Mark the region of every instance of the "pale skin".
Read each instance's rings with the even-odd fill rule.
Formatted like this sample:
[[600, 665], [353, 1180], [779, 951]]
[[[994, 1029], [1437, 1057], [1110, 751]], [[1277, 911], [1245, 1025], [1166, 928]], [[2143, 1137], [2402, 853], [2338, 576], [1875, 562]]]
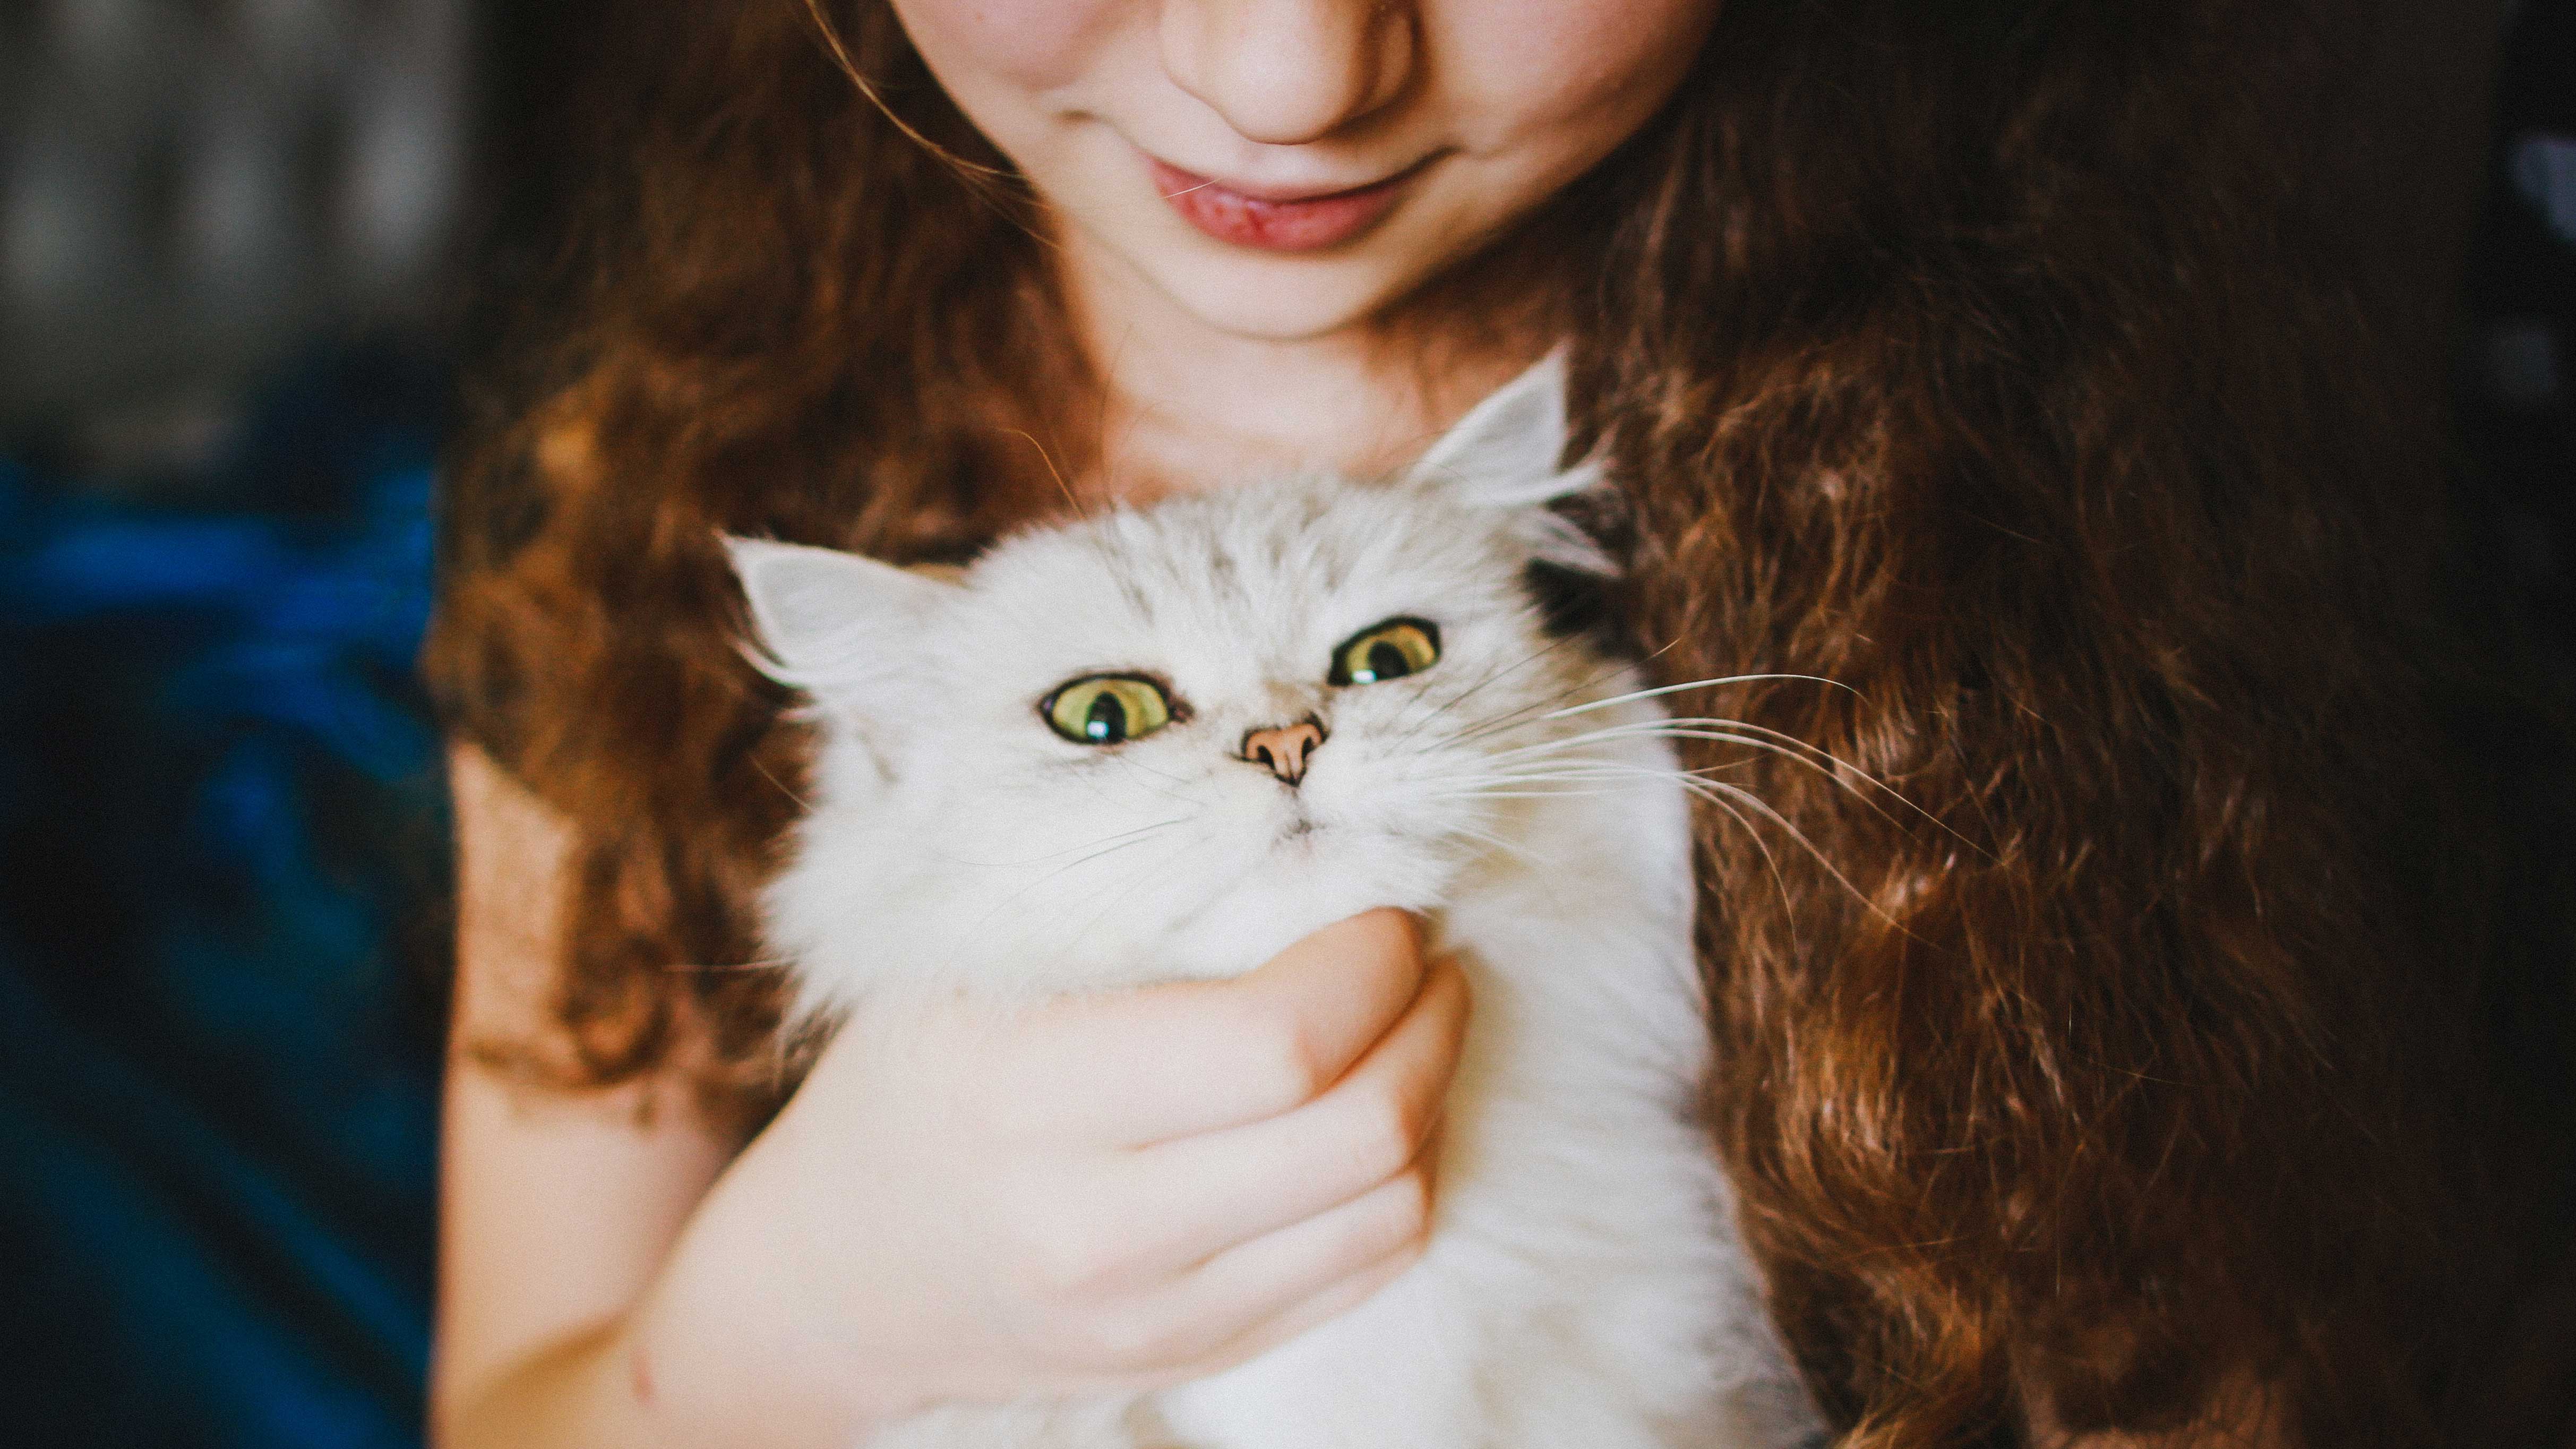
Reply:
[[[830, 1046], [779, 1118], [746, 1144], [698, 1115], [680, 1061], [652, 1081], [588, 1095], [538, 1091], [484, 1064], [472, 1044], [543, 1036], [570, 827], [468, 745], [451, 754], [461, 858], [457, 999], [447, 1086], [433, 1435], [440, 1445], [848, 1449], [875, 1423], [928, 1405], [1174, 1383], [1242, 1360], [1360, 1302], [1419, 1256], [1435, 1187], [1423, 1166], [1470, 1007], [1456, 967], [1424, 958], [1413, 922], [1381, 911], [1324, 930], [1245, 979], [1056, 1005], [1011, 1020], [929, 1022], [903, 1054]], [[1669, 96], [1716, 14], [1707, 0], [898, 0], [904, 24], [954, 99], [1031, 180], [1058, 219], [1062, 282], [1105, 393], [1099, 463], [1070, 484], [1092, 497], [1220, 487], [1293, 462], [1374, 474], [1397, 465], [1551, 342], [1510, 328], [1450, 329], [1404, 302], [1625, 140]], [[1140, 153], [1265, 194], [1335, 191], [1421, 168], [1385, 221], [1342, 245], [1296, 255], [1233, 244], [1192, 229], [1152, 186]]]

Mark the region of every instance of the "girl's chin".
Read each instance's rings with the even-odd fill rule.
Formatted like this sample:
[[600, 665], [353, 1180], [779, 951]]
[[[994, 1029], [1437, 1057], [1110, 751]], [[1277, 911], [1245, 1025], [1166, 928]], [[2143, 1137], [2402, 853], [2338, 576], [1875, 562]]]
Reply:
[[1209, 255], [1193, 253], [1155, 255], [1138, 260], [1148, 282], [1176, 307], [1215, 333], [1266, 341], [1293, 342], [1328, 336], [1368, 320], [1405, 294], [1413, 283], [1412, 272], [1393, 260], [1353, 254], [1292, 256], [1245, 251], [1238, 255]]

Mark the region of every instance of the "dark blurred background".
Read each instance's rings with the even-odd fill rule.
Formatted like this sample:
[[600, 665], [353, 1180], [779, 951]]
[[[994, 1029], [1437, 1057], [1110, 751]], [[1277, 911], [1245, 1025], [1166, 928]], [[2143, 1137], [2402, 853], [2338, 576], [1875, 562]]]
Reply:
[[[454, 361], [507, 299], [568, 180], [557, 139], [589, 36], [638, 24], [648, 6], [455, 0], [0, 0], [0, 1385], [0, 1444], [362, 1446], [416, 1444], [428, 1340], [438, 1038], [445, 970], [447, 835], [434, 729], [411, 669], [429, 600], [434, 467]], [[2478, 570], [2562, 665], [2576, 636], [2576, 412], [2576, 25], [2569, 4], [2528, 0], [2496, 31], [2492, 4], [2421, 5], [2417, 39], [2392, 49], [2386, 135], [2353, 157], [2376, 214], [2458, 297], [2443, 317], [2461, 494]]]
[[498, 217], [482, 178], [525, 109], [539, 8], [431, 0], [0, 0], [0, 1384], [0, 1443], [36, 1445], [416, 1445], [428, 1341], [447, 846], [434, 732], [411, 668], [429, 601], [429, 498], [468, 234]]

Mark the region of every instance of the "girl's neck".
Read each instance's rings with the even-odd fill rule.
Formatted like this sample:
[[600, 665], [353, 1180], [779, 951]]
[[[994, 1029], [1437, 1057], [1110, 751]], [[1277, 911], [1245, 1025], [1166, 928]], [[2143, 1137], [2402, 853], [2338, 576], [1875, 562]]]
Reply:
[[1221, 332], [1189, 313], [1118, 258], [1066, 236], [1060, 283], [1098, 391], [1094, 461], [1075, 486], [1091, 496], [1133, 499], [1218, 487], [1301, 467], [1322, 467], [1362, 478], [1384, 474], [1410, 460], [1478, 400], [1533, 362], [1554, 340], [1542, 306], [1524, 289], [1468, 307], [1439, 287], [1395, 316], [1374, 317], [1322, 336], [1281, 340]]

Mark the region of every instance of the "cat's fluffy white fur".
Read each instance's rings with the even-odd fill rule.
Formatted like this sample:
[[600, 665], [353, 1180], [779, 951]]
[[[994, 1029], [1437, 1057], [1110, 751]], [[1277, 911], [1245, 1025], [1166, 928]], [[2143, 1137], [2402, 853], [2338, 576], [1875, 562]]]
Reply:
[[[1562, 381], [1552, 359], [1479, 406], [1404, 479], [1377, 487], [1316, 475], [1166, 501], [1011, 537], [955, 579], [935, 579], [841, 553], [746, 541], [732, 547], [770, 667], [810, 695], [822, 734], [812, 809], [766, 902], [767, 938], [794, 966], [806, 1011], [897, 1024], [907, 995], [964, 992], [1005, 999], [1247, 971], [1310, 930], [1374, 905], [1420, 909], [1472, 976], [1476, 1013], [1446, 1112], [1437, 1222], [1424, 1260], [1357, 1310], [1228, 1373], [1132, 1401], [944, 1409], [881, 1432], [871, 1449], [1640, 1449], [1793, 1445], [1815, 1433], [1815, 1416], [1774, 1338], [1693, 1106], [1710, 1051], [1692, 953], [1685, 795], [1636, 672], [1546, 628], [1526, 582], [1533, 560], [1597, 569], [1599, 556], [1544, 505], [1589, 480], [1565, 468]], [[1058, 737], [1037, 707], [1063, 681], [1102, 672], [1160, 679], [1184, 708], [1168, 728], [1106, 749]], [[1335, 646], [1397, 615], [1436, 622], [1441, 656], [1421, 672], [1367, 685], [1326, 683]], [[1328, 733], [1299, 786], [1239, 757], [1247, 731], [1312, 719]]]

